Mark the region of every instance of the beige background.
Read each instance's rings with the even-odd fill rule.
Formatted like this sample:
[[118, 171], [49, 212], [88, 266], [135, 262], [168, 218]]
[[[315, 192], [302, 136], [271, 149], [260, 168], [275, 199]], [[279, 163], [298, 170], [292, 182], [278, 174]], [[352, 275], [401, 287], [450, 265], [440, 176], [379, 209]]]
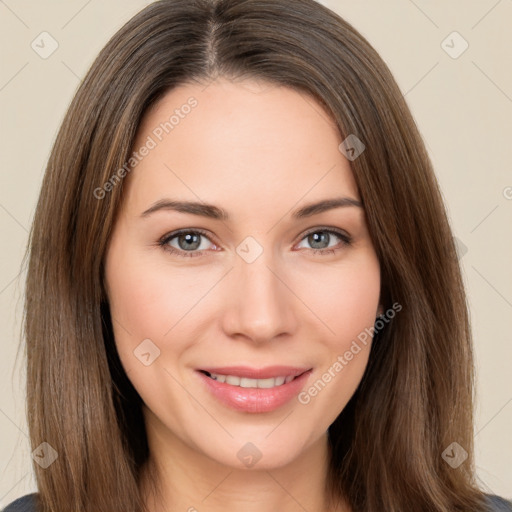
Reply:
[[[324, 0], [324, 4], [340, 13], [370, 41], [388, 64], [402, 90], [420, 128], [434, 164], [447, 205], [455, 236], [460, 240], [462, 263], [474, 329], [478, 380], [475, 437], [478, 474], [486, 490], [512, 499], [512, 336], [509, 322], [512, 315], [512, 138], [512, 0]], [[1, 133], [0, 216], [1, 235], [0, 270], [1, 357], [0, 362], [1, 395], [0, 402], [0, 509], [19, 496], [35, 490], [25, 418], [23, 352], [17, 362], [24, 274], [20, 266], [45, 164], [57, 130], [65, 110], [85, 72], [106, 41], [122, 24], [149, 2], [138, 0], [84, 0], [58, 1], [0, 0], [1, 73], [0, 78]], [[30, 46], [46, 30], [58, 43], [58, 49], [44, 60]], [[466, 41], [469, 46], [459, 57], [451, 58], [463, 49]]]

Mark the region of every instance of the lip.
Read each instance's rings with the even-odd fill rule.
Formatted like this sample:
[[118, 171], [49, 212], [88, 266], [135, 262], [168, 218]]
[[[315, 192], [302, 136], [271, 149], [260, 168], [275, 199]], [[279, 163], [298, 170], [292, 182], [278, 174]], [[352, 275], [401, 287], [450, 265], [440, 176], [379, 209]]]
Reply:
[[[270, 389], [260, 388], [244, 388], [220, 382], [215, 380], [198, 370], [195, 371], [210, 393], [222, 403], [235, 410], [243, 412], [254, 413], [259, 413], [270, 412], [275, 410], [289, 402], [293, 397], [297, 396], [304, 387], [313, 369], [301, 369], [294, 380], [288, 383]], [[265, 369], [264, 375], [270, 375], [267, 377], [251, 377], [247, 372], [247, 368], [236, 367], [239, 372], [245, 372], [240, 375], [232, 372], [235, 367], [229, 367], [229, 375], [244, 376], [250, 378], [266, 378], [289, 375], [295, 374], [290, 372], [290, 367], [273, 367]], [[219, 373], [224, 374], [224, 369], [218, 368], [212, 373]], [[288, 369], [283, 373], [278, 373], [284, 368]], [[253, 369], [252, 376], [259, 371]], [[261, 369], [259, 375], [263, 374]], [[296, 367], [293, 371], [297, 371]]]
[[260, 379], [273, 378], [281, 376], [293, 376], [295, 377], [311, 369], [306, 367], [297, 367], [277, 365], [257, 369], [246, 366], [234, 366], [199, 368], [197, 369], [211, 373], [256, 379]]

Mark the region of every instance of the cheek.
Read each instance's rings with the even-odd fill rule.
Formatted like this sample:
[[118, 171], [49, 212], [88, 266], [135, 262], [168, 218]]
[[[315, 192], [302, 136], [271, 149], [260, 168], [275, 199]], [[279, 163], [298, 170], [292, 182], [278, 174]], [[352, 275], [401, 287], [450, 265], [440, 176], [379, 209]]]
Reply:
[[114, 319], [114, 330], [129, 332], [135, 340], [141, 337], [145, 338], [160, 338], [170, 327], [169, 323], [171, 319], [169, 313], [177, 304], [177, 292], [154, 272], [148, 271], [147, 267], [140, 265], [135, 261], [126, 260], [120, 262], [117, 268], [110, 272], [109, 287], [110, 291], [109, 298], [111, 313]]
[[361, 252], [353, 257], [331, 265], [318, 265], [313, 272], [301, 272], [301, 280], [295, 283], [299, 296], [305, 298], [304, 303], [325, 329], [321, 329], [328, 335], [324, 338], [332, 350], [344, 351], [356, 337], [374, 324], [379, 303], [380, 287], [380, 268], [376, 255], [371, 251]]
[[[176, 297], [172, 287], [166, 285], [165, 280], [157, 278], [159, 273], [143, 262], [134, 250], [123, 252], [114, 241], [110, 249], [106, 262], [106, 278], [111, 316], [115, 342], [120, 358], [127, 373], [143, 365], [136, 358], [134, 352], [143, 342], [151, 348], [151, 343], [155, 345], [151, 351], [151, 357], [160, 356], [162, 336], [169, 330], [171, 320], [169, 313], [175, 305]], [[151, 340], [150, 344], [144, 340]]]
[[144, 402], [156, 410], [164, 404], [176, 404], [183, 400], [182, 393], [179, 387], [173, 385], [174, 366], [193, 338], [180, 335], [179, 329], [186, 324], [186, 316], [181, 324], [179, 320], [186, 315], [193, 297], [188, 298], [187, 294], [196, 295], [193, 288], [183, 287], [183, 280], [177, 275], [171, 280], [165, 270], [137, 255], [136, 250], [128, 254], [113, 250], [111, 261], [107, 260], [106, 270], [109, 300], [115, 343], [120, 360], [125, 372]]
[[140, 370], [140, 363], [134, 356], [134, 352], [144, 340], [150, 340], [156, 346], [155, 353], [160, 352], [157, 366], [166, 366], [179, 357], [198, 337], [202, 320], [212, 313], [205, 309], [205, 304], [212, 301], [201, 300], [220, 278], [212, 272], [206, 273], [194, 272], [184, 267], [171, 269], [166, 265], [135, 251], [126, 254], [113, 247], [111, 259], [107, 259], [106, 271], [109, 300], [116, 346], [125, 370]]
[[299, 402], [307, 408], [311, 414], [324, 417], [324, 426], [332, 423], [350, 399], [360, 382], [367, 365], [370, 351], [374, 324], [379, 303], [380, 285], [380, 269], [376, 255], [369, 253], [366, 257], [349, 262], [336, 269], [322, 269], [315, 273], [315, 277], [303, 282], [302, 291], [308, 298], [308, 306], [319, 318], [323, 326], [322, 330], [328, 334], [323, 339], [323, 355], [315, 376], [299, 397]]

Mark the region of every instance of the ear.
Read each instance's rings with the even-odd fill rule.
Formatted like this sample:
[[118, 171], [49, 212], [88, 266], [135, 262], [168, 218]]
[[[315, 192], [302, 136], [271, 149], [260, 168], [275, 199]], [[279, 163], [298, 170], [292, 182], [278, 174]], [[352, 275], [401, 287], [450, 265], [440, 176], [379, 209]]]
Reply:
[[379, 304], [379, 306], [377, 312], [376, 317], [378, 317], [382, 315], [383, 315], [384, 311], [384, 308], [382, 304]]

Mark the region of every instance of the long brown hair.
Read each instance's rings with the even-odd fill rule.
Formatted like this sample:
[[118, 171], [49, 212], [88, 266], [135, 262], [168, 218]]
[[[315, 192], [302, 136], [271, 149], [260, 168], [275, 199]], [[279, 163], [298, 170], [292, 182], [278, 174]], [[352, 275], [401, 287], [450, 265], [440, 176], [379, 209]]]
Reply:
[[[351, 165], [365, 210], [370, 234], [381, 265], [384, 309], [397, 302], [403, 310], [375, 337], [366, 371], [356, 393], [329, 429], [330, 456], [327, 492], [335, 498], [343, 494], [355, 512], [397, 511], [434, 512], [485, 510], [484, 495], [476, 485], [473, 454], [473, 353], [466, 298], [453, 239], [442, 198], [421, 136], [403, 97], [386, 64], [366, 40], [344, 19], [312, 0], [161, 0], [146, 7], [112, 36], [87, 73], [67, 111], [50, 156], [30, 236], [24, 331], [27, 345], [27, 411], [32, 449], [47, 441], [59, 456], [46, 470], [35, 463], [41, 512], [141, 512], [145, 506], [139, 482], [149, 456], [140, 398], [122, 368], [113, 342], [112, 321], [103, 284], [103, 260], [122, 195], [123, 180], [98, 192], [129, 160], [136, 131], [146, 110], [171, 89], [188, 81], [205, 83], [219, 76], [239, 79], [254, 78], [293, 88], [317, 100], [331, 112], [343, 138], [353, 133], [367, 148]], [[441, 453], [455, 441], [469, 454], [464, 463], [455, 469], [444, 460]]]

